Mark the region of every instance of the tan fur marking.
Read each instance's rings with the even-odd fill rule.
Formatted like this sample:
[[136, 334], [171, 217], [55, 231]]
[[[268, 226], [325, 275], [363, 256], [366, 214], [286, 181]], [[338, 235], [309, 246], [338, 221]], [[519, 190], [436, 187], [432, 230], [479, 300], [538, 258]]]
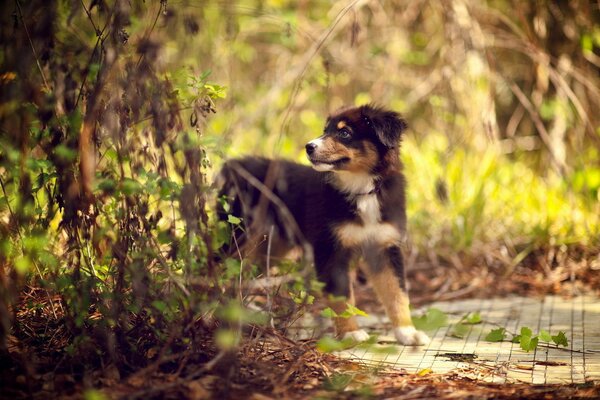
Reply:
[[326, 161], [331, 160], [336, 160], [340, 158], [347, 157], [351, 157], [351, 152], [350, 154], [349, 149], [334, 140], [330, 138], [326, 138], [322, 140], [322, 145], [317, 149], [315, 154], [318, 158]]
[[367, 266], [362, 267], [379, 300], [383, 304], [387, 314], [391, 321], [393, 327], [413, 326], [409, 306], [409, 299], [407, 293], [400, 288], [398, 278], [394, 273], [391, 267], [387, 266], [381, 271], [374, 273], [369, 270]]
[[344, 120], [340, 120], [342, 121], [339, 121], [337, 125], [337, 129], [341, 129], [347, 126], [346, 122]]
[[346, 169], [353, 172], [366, 172], [371, 171], [376, 164], [378, 160], [378, 156], [377, 151], [374, 145], [369, 142], [365, 142], [365, 151], [353, 150], [355, 149], [349, 151], [351, 160]]
[[369, 173], [378, 162], [378, 155], [376, 147], [371, 142], [365, 142], [365, 149], [361, 150], [349, 148], [331, 137], [321, 139], [320, 145], [316, 150], [315, 154], [316, 158], [326, 161], [331, 161], [346, 158], [350, 160], [344, 165], [343, 170], [354, 173]]
[[388, 245], [397, 244], [401, 242], [402, 236], [398, 229], [388, 223], [362, 225], [354, 223], [346, 223], [335, 228], [335, 232], [342, 245], [346, 247], [353, 247], [366, 242], [375, 242], [384, 246]]

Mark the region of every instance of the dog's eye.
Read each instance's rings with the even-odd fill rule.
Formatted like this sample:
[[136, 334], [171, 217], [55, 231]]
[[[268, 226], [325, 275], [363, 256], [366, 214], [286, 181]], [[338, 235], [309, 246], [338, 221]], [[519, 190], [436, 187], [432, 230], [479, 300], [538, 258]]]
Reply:
[[350, 131], [346, 129], [343, 129], [339, 131], [339, 134], [340, 138], [345, 139], [347, 139], [351, 137], [351, 135]]

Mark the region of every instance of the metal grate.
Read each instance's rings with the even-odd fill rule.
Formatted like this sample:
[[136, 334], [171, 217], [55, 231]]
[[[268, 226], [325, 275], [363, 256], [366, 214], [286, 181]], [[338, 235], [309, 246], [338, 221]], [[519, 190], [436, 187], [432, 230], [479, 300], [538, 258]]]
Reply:
[[[435, 303], [429, 306], [438, 308], [448, 314], [450, 325], [429, 333], [432, 340], [428, 346], [415, 348], [395, 345], [389, 331], [389, 324], [386, 317], [375, 315], [359, 318], [362, 326], [371, 334], [379, 334], [379, 344], [362, 346], [339, 353], [340, 356], [349, 358], [365, 364], [403, 369], [410, 373], [430, 370], [434, 373], [446, 373], [451, 371], [477, 379], [495, 383], [520, 382], [539, 384], [561, 383], [566, 384], [600, 380], [600, 299], [592, 296], [583, 296], [567, 299], [555, 296], [547, 296], [541, 299], [517, 297], [467, 300]], [[517, 333], [523, 325], [529, 327], [536, 333], [543, 329], [553, 334], [564, 330], [569, 342], [569, 348], [540, 346], [534, 351], [524, 352], [517, 343], [505, 342], [491, 343], [484, 340], [487, 333], [493, 328], [504, 327], [508, 332]], [[463, 315], [479, 311], [483, 320], [482, 324], [471, 325], [463, 338], [451, 337], [452, 325], [458, 322]]]

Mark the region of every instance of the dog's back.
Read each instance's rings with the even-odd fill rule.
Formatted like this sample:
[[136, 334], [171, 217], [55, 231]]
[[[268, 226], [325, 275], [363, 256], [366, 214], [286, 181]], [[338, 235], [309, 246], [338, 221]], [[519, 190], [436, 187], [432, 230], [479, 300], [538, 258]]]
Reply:
[[[410, 317], [401, 244], [405, 236], [406, 218], [405, 213], [404, 180], [399, 159], [400, 136], [407, 125], [397, 113], [366, 104], [366, 106], [345, 108], [328, 118], [323, 135], [307, 144], [305, 150], [313, 168], [287, 161], [251, 157], [228, 161], [219, 175], [221, 206], [218, 214], [223, 221], [230, 215], [242, 218], [243, 225], [234, 229], [233, 237], [237, 251], [244, 256], [253, 255], [281, 256], [292, 247], [300, 245], [312, 253], [318, 277], [325, 284], [324, 291], [339, 298], [329, 304], [336, 312], [343, 313], [348, 304], [355, 304], [349, 267], [358, 256], [362, 258], [361, 265], [391, 320], [398, 341], [405, 344], [424, 344], [429, 340], [425, 334], [415, 330]], [[368, 335], [358, 328], [356, 320], [352, 318], [335, 318], [336, 329], [339, 335], [365, 341]]]
[[[260, 157], [246, 157], [227, 161], [223, 167], [218, 178], [220, 182], [218, 211], [220, 220], [226, 220], [230, 214], [242, 218], [242, 229], [236, 231], [238, 245], [254, 249], [256, 241], [273, 232], [277, 253], [281, 254], [292, 247], [307, 244], [314, 248], [319, 241], [326, 242], [331, 234], [329, 229], [332, 224], [351, 219], [353, 215], [351, 204], [345, 196], [333, 186], [327, 176], [307, 166], [284, 160], [273, 160]], [[247, 246], [248, 242], [253, 242], [254, 246]]]

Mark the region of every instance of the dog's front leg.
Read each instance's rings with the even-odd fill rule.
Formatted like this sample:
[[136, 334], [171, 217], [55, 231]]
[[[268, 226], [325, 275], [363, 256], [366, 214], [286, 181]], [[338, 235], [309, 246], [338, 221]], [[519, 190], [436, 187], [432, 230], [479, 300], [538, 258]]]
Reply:
[[366, 265], [365, 272], [379, 300], [383, 305], [392, 324], [394, 334], [398, 342], [405, 345], [427, 345], [431, 339], [423, 332], [416, 330], [412, 322], [409, 306], [409, 300], [407, 292], [403, 258], [401, 250], [398, 246], [392, 246], [382, 252], [378, 249], [367, 249], [365, 256]]
[[[328, 305], [338, 316], [348, 309], [348, 304], [354, 306], [355, 302], [353, 286], [353, 279], [354, 275], [349, 273], [349, 265], [352, 254], [348, 251], [340, 249], [334, 253], [331, 253], [331, 247], [320, 252], [319, 249], [315, 249], [315, 262], [319, 280], [325, 284], [324, 290], [328, 298]], [[369, 336], [364, 330], [360, 330], [355, 316], [350, 316], [346, 318], [342, 317], [334, 317], [333, 320], [335, 326], [336, 336], [343, 339], [349, 338], [359, 342], [369, 340]]]

